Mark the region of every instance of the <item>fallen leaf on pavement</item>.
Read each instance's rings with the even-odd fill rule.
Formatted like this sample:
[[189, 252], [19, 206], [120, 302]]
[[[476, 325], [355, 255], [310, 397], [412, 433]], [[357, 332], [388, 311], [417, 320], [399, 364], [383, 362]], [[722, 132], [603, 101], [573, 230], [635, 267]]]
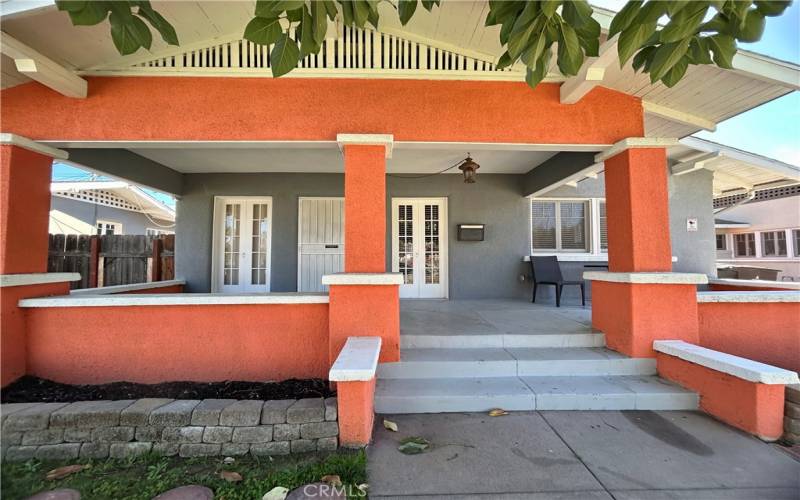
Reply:
[[237, 472], [224, 470], [219, 472], [219, 476], [223, 479], [229, 482], [239, 482], [243, 480], [242, 475]]
[[398, 449], [402, 453], [411, 455], [412, 454], [419, 454], [425, 451], [430, 445], [429, 441], [421, 437], [409, 437], [401, 440]]
[[332, 486], [341, 486], [342, 484], [341, 480], [339, 475], [326, 475], [320, 478], [320, 480]]
[[88, 465], [74, 464], [76, 465], [70, 465], [57, 468], [50, 471], [46, 474], [46, 480], [54, 480], [61, 479], [89, 467]]
[[262, 498], [262, 500], [284, 500], [289, 493], [289, 489], [281, 486], [277, 486], [265, 494]]
[[494, 417], [508, 415], [508, 412], [500, 408], [496, 408], [491, 410], [490, 409], [489, 416]]
[[392, 421], [385, 419], [384, 418], [383, 423], [383, 424], [386, 429], [394, 432], [398, 432], [398, 427], [396, 423]]

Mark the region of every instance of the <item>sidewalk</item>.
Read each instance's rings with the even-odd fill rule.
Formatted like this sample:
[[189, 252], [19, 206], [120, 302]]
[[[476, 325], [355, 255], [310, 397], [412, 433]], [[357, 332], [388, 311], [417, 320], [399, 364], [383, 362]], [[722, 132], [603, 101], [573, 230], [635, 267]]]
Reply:
[[[493, 418], [483, 414], [417, 414], [386, 417], [398, 424], [400, 432], [392, 433], [383, 428], [381, 415], [377, 416], [373, 444], [368, 449], [368, 472], [371, 498], [490, 498], [543, 500], [602, 499], [659, 499], [725, 500], [776, 499], [797, 500], [800, 496], [800, 463], [774, 445], [764, 443], [697, 412], [667, 411], [568, 411], [513, 412], [506, 416]], [[423, 436], [432, 442], [431, 450], [421, 455], [404, 455], [397, 451], [397, 441], [406, 436]]]

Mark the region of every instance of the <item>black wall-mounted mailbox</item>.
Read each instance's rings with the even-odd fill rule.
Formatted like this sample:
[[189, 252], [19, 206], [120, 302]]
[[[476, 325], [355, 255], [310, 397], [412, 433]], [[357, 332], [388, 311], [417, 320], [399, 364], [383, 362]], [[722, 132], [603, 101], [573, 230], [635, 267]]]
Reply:
[[458, 241], [484, 241], [485, 231], [485, 224], [458, 224]]

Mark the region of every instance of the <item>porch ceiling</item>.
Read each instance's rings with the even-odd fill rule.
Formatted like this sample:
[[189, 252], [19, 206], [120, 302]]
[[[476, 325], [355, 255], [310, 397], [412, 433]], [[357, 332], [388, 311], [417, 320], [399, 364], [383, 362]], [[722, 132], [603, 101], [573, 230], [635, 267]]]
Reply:
[[[137, 148], [130, 151], [182, 173], [250, 173], [259, 172], [334, 173], [343, 172], [343, 159], [335, 143], [314, 148], [210, 148], [206, 147], [156, 148]], [[480, 166], [479, 174], [523, 174], [555, 155], [558, 151], [531, 151], [483, 150], [478, 146], [465, 145], [461, 148], [443, 149], [411, 149], [395, 148], [391, 159], [387, 160], [387, 173], [425, 174], [438, 172], [464, 159], [469, 151]], [[448, 173], [461, 174], [455, 167]]]

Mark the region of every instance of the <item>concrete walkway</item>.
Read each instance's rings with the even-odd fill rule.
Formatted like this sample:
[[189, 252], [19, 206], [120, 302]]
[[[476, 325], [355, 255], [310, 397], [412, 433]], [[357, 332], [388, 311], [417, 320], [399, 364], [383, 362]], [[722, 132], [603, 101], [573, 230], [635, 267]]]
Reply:
[[[800, 463], [775, 445], [766, 444], [697, 412], [683, 411], [543, 411], [515, 413], [493, 418], [483, 414], [418, 414], [386, 416], [398, 424], [400, 432], [392, 433], [383, 428], [381, 415], [377, 416], [373, 444], [368, 449], [368, 469], [371, 498], [455, 498], [462, 499], [485, 498], [545, 500], [598, 499], [658, 499], [724, 500], [776, 499], [797, 500], [800, 496]], [[432, 448], [422, 455], [405, 455], [397, 451], [397, 442], [405, 436], [421, 436], [431, 440]]]

